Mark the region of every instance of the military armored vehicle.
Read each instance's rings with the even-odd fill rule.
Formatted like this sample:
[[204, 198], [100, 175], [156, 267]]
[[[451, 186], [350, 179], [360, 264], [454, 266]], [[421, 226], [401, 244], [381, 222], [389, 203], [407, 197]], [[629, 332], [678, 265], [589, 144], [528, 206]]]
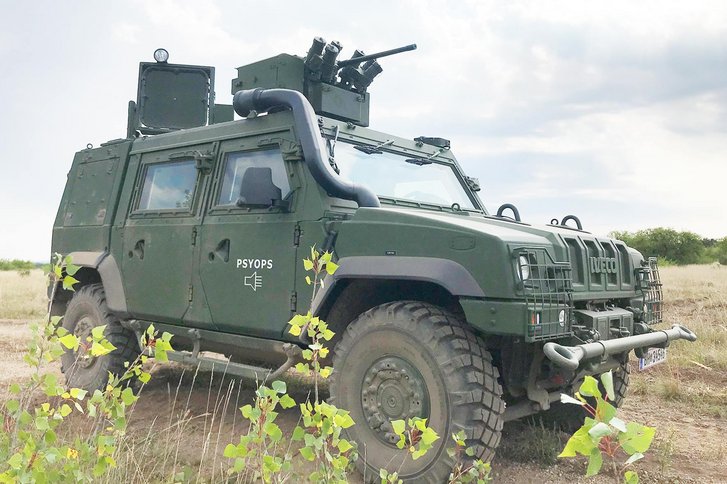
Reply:
[[[232, 83], [233, 105], [215, 104], [213, 67], [169, 63], [167, 51], [157, 50], [154, 62], [140, 63], [137, 99], [129, 103], [127, 136], [76, 152], [54, 225], [52, 251], [71, 255], [81, 284], [74, 293], [58, 288], [52, 311], [65, 315], [63, 326], [82, 337], [102, 323], [116, 351], [103, 357], [78, 360], [72, 352], [64, 357], [63, 370], [70, 385], [91, 389], [103, 387], [109, 372], [122, 372], [123, 362], [138, 354], [137, 335], [150, 324], [174, 334], [174, 359], [260, 379], [276, 377], [299, 359], [306, 342], [287, 332], [290, 316], [307, 310], [312, 288], [304, 282], [301, 260], [313, 246], [332, 252], [340, 267], [313, 301], [312, 312], [329, 322], [336, 333], [330, 396], [339, 407], [348, 409], [357, 424], [347, 431], [360, 448], [360, 466], [377, 476], [380, 467], [398, 468], [403, 479], [442, 481], [454, 465], [446, 450], [448, 438], [441, 438], [425, 456], [413, 462], [397, 449], [390, 421], [421, 415], [443, 437], [463, 429], [478, 457], [490, 459], [499, 443], [503, 421], [540, 413], [567, 425], [584, 417], [560, 405], [560, 393], [573, 391], [584, 377], [614, 370], [618, 405], [624, 397], [629, 380], [628, 355], [680, 339], [695, 341], [695, 334], [682, 326], [655, 330], [662, 319], [662, 293], [657, 264], [619, 241], [591, 235], [572, 214], [543, 224], [525, 222], [511, 203], [489, 212], [478, 196], [479, 182], [464, 173], [447, 140], [427, 135], [409, 139], [369, 128], [370, 83], [383, 70], [376, 59], [414, 46], [372, 55], [356, 51], [350, 59], [338, 60], [341, 45], [316, 38], [305, 56], [283, 54], [240, 67]], [[230, 363], [201, 356], [204, 351], [229, 356]]]

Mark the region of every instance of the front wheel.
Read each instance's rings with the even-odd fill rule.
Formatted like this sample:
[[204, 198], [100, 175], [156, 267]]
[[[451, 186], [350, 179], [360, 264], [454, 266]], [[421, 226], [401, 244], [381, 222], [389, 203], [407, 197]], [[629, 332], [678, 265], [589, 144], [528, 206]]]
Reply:
[[84, 344], [91, 335], [92, 329], [97, 326], [106, 325], [104, 334], [107, 340], [117, 348], [104, 356], [94, 357], [81, 350], [77, 351], [67, 350], [61, 357], [62, 370], [66, 378], [67, 385], [72, 388], [79, 388], [92, 392], [97, 389], [103, 390], [108, 382], [109, 372], [118, 376], [125, 372], [124, 362], [133, 362], [139, 354], [139, 346], [133, 332], [121, 326], [117, 317], [108, 309], [104, 290], [102, 284], [91, 284], [83, 287], [74, 294], [67, 307], [62, 326], [70, 333], [74, 333]]
[[[333, 362], [334, 370], [330, 389], [331, 401], [340, 408], [348, 410], [356, 424], [346, 430], [347, 436], [358, 444], [359, 458], [357, 464], [366, 479], [377, 479], [381, 468], [398, 472], [401, 478], [408, 481], [444, 482], [455, 463], [445, 450], [454, 446], [450, 436], [462, 430], [466, 433], [466, 444], [475, 450], [475, 456], [490, 461], [500, 440], [504, 407], [497, 371], [482, 341], [452, 314], [434, 305], [411, 301], [399, 301], [378, 306], [364, 313], [349, 325], [335, 349]], [[405, 450], [399, 450], [395, 445], [398, 440], [390, 422], [413, 417], [427, 418], [427, 423], [440, 437], [423, 457], [413, 460]]]

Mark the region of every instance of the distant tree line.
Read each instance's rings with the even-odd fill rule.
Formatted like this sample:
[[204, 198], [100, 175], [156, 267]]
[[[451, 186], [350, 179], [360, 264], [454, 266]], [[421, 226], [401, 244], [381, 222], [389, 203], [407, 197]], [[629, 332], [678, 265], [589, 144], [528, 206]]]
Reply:
[[668, 228], [660, 227], [633, 232], [621, 231], [610, 232], [609, 236], [623, 241], [640, 252], [645, 256], [657, 256], [664, 262], [678, 265], [689, 264], [701, 264], [718, 262], [722, 264], [727, 264], [727, 237], [719, 239], [703, 238], [694, 233], [686, 231], [678, 231]]
[[26, 270], [35, 269], [36, 267], [40, 267], [40, 265], [32, 262], [23, 260], [15, 259], [0, 259], [0, 271], [21, 270]]

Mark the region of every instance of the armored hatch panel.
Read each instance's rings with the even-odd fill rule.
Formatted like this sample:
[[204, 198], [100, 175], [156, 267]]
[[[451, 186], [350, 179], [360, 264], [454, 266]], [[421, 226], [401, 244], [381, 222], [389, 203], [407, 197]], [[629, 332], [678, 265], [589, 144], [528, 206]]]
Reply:
[[295, 90], [304, 94], [312, 105], [316, 113], [336, 119], [351, 122], [357, 125], [367, 127], [369, 123], [369, 112], [370, 96], [368, 92], [360, 93], [334, 85], [307, 79], [305, 72], [305, 62], [303, 58], [287, 54], [281, 54], [270, 58], [243, 66], [237, 68], [238, 76], [232, 82], [232, 95], [241, 90], [257, 88], [281, 88]]

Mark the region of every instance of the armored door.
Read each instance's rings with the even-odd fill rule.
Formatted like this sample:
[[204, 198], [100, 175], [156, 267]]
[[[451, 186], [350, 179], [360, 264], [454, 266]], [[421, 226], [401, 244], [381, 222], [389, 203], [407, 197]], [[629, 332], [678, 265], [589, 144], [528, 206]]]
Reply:
[[222, 142], [213, 186], [209, 198], [209, 206], [202, 225], [199, 239], [200, 277], [205, 297], [215, 325], [222, 331], [269, 337], [281, 337], [291, 314], [291, 305], [295, 299], [294, 288], [296, 265], [296, 216], [291, 199], [291, 162], [285, 162], [278, 144], [262, 145], [258, 139]]

